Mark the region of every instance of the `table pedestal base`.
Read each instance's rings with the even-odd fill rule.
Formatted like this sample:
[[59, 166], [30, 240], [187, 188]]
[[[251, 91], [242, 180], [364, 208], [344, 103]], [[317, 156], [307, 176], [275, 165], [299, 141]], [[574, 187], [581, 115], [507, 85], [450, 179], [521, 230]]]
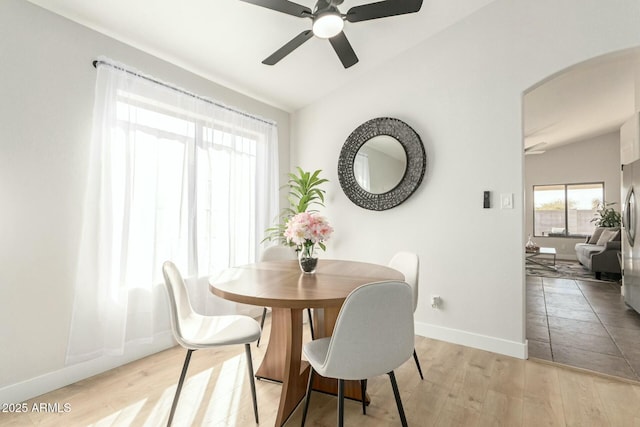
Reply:
[[[281, 396], [275, 426], [282, 426], [305, 396], [310, 367], [308, 362], [302, 360], [302, 318], [303, 309], [274, 308], [272, 310], [272, 318], [271, 333], [268, 346], [263, 360], [255, 375], [259, 378], [282, 382]], [[330, 336], [336, 321], [339, 308], [330, 308], [326, 309], [314, 309], [314, 331], [316, 338], [320, 338]], [[314, 379], [313, 389], [318, 391], [337, 395], [337, 380], [316, 375]], [[345, 397], [361, 401], [362, 397], [359, 381], [345, 381]]]

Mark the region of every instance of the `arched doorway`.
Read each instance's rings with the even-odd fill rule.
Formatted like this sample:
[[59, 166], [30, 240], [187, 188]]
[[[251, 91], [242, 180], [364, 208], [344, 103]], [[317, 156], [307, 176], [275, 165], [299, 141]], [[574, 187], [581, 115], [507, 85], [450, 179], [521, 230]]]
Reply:
[[[553, 75], [526, 91], [523, 97], [524, 157], [525, 242], [529, 234], [538, 246], [552, 249], [556, 254], [536, 258], [540, 263], [526, 263], [526, 334], [529, 344], [529, 356], [636, 380], [640, 377], [640, 315], [624, 304], [619, 279], [612, 275], [596, 280], [595, 275], [576, 262], [575, 245], [583, 242], [592, 229], [576, 220], [579, 209], [580, 198], [600, 188], [602, 201], [614, 203], [619, 212], [621, 206], [620, 171], [620, 126], [640, 109], [640, 49], [631, 49], [591, 59]], [[544, 198], [553, 194], [559, 199]]]

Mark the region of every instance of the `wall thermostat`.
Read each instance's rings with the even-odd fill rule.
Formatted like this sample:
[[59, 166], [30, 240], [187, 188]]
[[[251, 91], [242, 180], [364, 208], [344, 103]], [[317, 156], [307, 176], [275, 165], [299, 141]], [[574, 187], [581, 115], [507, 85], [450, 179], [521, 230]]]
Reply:
[[490, 204], [490, 191], [484, 191], [483, 202], [483, 207], [486, 209], [491, 207]]

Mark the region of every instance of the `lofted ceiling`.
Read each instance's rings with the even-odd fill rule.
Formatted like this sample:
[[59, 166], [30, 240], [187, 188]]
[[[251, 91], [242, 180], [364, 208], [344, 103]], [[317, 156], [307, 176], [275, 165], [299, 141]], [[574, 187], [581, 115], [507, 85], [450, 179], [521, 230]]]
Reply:
[[636, 109], [636, 79], [640, 79], [640, 52], [637, 48], [593, 59], [577, 65], [550, 78], [525, 94], [523, 103], [524, 143], [525, 147], [533, 147], [532, 151], [547, 151], [556, 147], [619, 130], [621, 124], [631, 117]]
[[[329, 42], [314, 37], [274, 66], [264, 65], [260, 62], [301, 32], [311, 28], [311, 20], [288, 15], [237, 0], [120, 0], [98, 1], [76, 0], [28, 0], [35, 4], [197, 74], [210, 80], [290, 112], [301, 108], [356, 80], [365, 73], [443, 29], [456, 23], [493, 0], [424, 0], [421, 10], [417, 13], [354, 23], [346, 22], [344, 31], [359, 58], [359, 62], [348, 69], [344, 69]], [[345, 0], [339, 8], [342, 13], [354, 6], [370, 3], [377, 0]], [[300, 4], [313, 9], [316, 0], [294, 0]]]
[[[28, 0], [35, 4], [227, 87], [288, 111], [292, 112], [328, 95], [440, 31], [460, 21], [494, 0], [424, 0], [421, 10], [417, 13], [355, 23], [346, 22], [344, 30], [360, 61], [349, 69], [344, 69], [328, 41], [313, 38], [272, 67], [260, 62], [302, 31], [310, 28], [311, 20], [298, 18], [237, 0], [121, 0], [99, 1], [75, 0]], [[640, 59], [640, 52], [635, 50], [610, 55], [583, 63], [550, 78], [525, 94], [523, 107], [525, 147], [537, 145], [544, 150], [616, 130], [635, 111], [635, 80]], [[377, 0], [345, 0], [338, 8], [344, 13], [353, 6], [371, 3]], [[294, 0], [312, 9], [316, 0]]]

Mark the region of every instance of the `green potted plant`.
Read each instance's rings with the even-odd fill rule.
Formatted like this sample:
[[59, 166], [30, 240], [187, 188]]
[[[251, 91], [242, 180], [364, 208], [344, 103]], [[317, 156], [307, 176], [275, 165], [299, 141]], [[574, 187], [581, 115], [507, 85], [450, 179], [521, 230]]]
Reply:
[[297, 214], [305, 212], [317, 212], [317, 210], [309, 208], [316, 206], [324, 206], [325, 190], [319, 187], [329, 180], [320, 177], [321, 170], [316, 170], [313, 172], [304, 171], [301, 167], [296, 167], [296, 173], [289, 173], [287, 185], [289, 189], [288, 194], [288, 199], [290, 206], [282, 210], [277, 219], [277, 224], [266, 229], [266, 238], [262, 241], [277, 241], [282, 245], [294, 245], [288, 241], [284, 234], [286, 230], [287, 222]]
[[621, 227], [621, 214], [611, 207], [617, 203], [608, 203], [604, 202], [598, 205], [598, 209], [596, 211], [596, 216], [590, 222], [594, 222], [596, 227]]

